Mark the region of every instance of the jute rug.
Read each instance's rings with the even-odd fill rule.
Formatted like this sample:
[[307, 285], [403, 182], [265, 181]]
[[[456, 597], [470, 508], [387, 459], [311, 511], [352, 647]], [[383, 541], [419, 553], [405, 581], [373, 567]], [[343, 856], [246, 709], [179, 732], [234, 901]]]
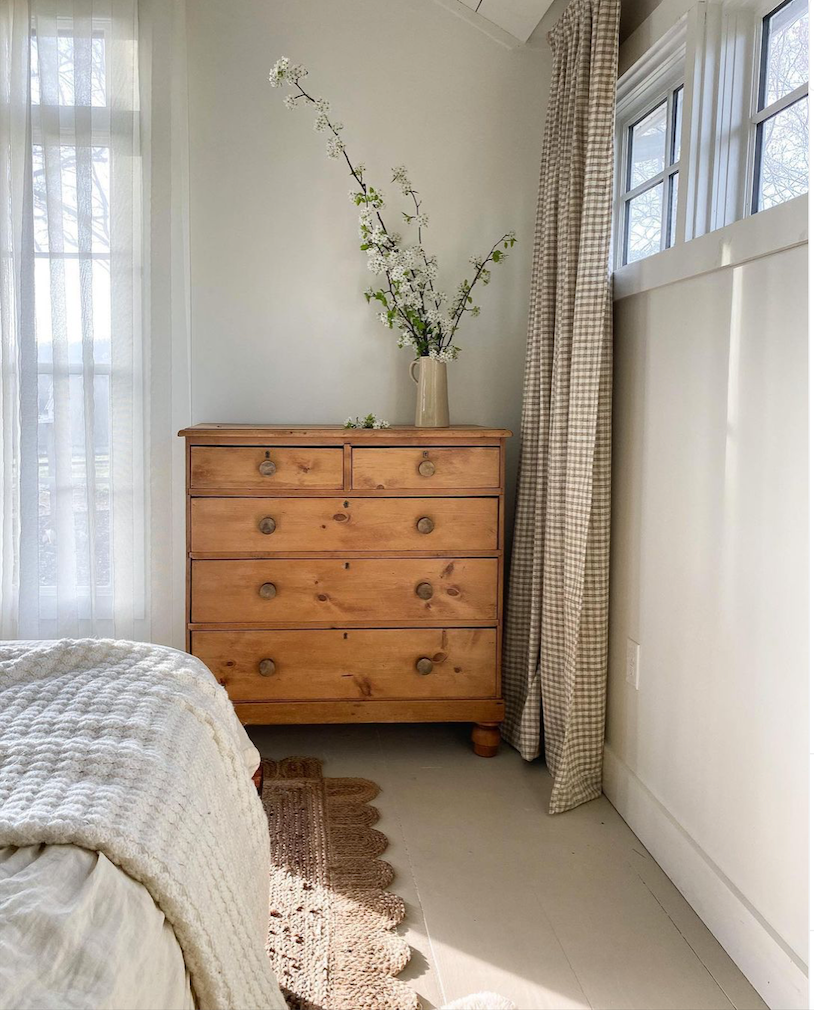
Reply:
[[320, 761], [309, 758], [289, 758], [278, 762], [264, 761], [263, 803], [269, 819], [271, 846], [270, 914], [268, 951], [281, 988], [292, 1010], [417, 1010], [420, 1006], [416, 993], [395, 977], [411, 958], [409, 945], [393, 931], [406, 914], [402, 899], [386, 891], [394, 876], [391, 866], [378, 858], [387, 847], [387, 837], [373, 828], [379, 813], [368, 804], [380, 791], [374, 783], [361, 779], [323, 778]]

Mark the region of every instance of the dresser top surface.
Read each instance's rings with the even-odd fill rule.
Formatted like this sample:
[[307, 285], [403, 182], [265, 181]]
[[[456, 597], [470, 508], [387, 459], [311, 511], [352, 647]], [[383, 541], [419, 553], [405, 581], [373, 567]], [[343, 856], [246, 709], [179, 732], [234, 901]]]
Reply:
[[408, 425], [393, 425], [389, 428], [375, 429], [346, 428], [342, 425], [296, 425], [217, 423], [201, 423], [180, 430], [178, 436], [197, 439], [218, 437], [275, 438], [286, 437], [332, 439], [357, 442], [363, 440], [375, 442], [386, 442], [395, 438], [402, 439], [406, 437], [419, 442], [422, 438], [458, 440], [471, 440], [505, 438], [511, 437], [512, 431], [502, 428], [493, 428], [470, 424], [456, 425], [440, 428], [425, 428]]

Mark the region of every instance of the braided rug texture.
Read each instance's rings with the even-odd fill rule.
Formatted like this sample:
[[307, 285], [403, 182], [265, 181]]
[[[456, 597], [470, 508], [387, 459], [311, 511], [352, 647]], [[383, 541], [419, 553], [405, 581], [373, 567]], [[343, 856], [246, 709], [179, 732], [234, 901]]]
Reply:
[[294, 757], [277, 762], [264, 761], [263, 805], [268, 816], [271, 842], [270, 904], [268, 952], [290, 1010], [416, 1010], [420, 1006], [416, 993], [395, 977], [411, 958], [409, 945], [393, 931], [406, 915], [403, 900], [386, 890], [394, 878], [392, 866], [378, 858], [387, 847], [387, 837], [373, 828], [379, 813], [368, 804], [380, 791], [374, 783], [363, 779], [323, 778], [320, 760]]

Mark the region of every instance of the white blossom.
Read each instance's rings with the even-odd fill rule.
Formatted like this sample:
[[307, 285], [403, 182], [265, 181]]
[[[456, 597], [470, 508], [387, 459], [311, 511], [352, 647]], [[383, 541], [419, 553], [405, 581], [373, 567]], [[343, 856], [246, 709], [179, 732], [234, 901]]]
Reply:
[[332, 136], [328, 141], [326, 147], [326, 151], [329, 158], [335, 159], [340, 156], [344, 149], [344, 143], [337, 137]]
[[297, 107], [297, 98], [292, 95], [286, 95], [282, 102], [287, 109], [292, 110]]
[[383, 272], [385, 269], [386, 264], [384, 259], [377, 250], [368, 250], [368, 269], [372, 272], [377, 274]]
[[320, 97], [315, 100], [315, 105], [318, 112], [322, 113], [327, 115], [330, 111], [330, 103], [325, 99]]
[[288, 57], [282, 57], [276, 61], [269, 73], [269, 81], [272, 87], [281, 87], [286, 81], [290, 62]]

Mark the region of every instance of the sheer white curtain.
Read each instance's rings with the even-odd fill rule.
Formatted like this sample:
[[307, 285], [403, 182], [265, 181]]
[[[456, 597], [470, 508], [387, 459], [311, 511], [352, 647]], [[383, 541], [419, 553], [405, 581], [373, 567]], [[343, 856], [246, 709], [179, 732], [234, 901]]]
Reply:
[[[144, 158], [143, 140], [151, 154], [155, 144], [149, 83], [152, 77], [151, 44], [140, 45], [137, 0], [11, 0], [1, 39], [14, 58], [3, 62], [3, 132], [0, 173], [11, 191], [3, 202], [0, 319], [2, 326], [2, 608], [2, 637], [50, 637], [96, 635], [178, 642], [181, 625], [182, 568], [173, 540], [178, 530], [178, 459], [173, 466], [173, 423], [186, 420], [186, 317], [172, 310], [180, 285], [173, 282], [152, 299], [152, 243], [153, 195], [175, 172], [169, 156], [153, 164]], [[161, 276], [184, 275], [185, 263], [172, 264], [172, 226], [167, 220], [156, 224]]]

